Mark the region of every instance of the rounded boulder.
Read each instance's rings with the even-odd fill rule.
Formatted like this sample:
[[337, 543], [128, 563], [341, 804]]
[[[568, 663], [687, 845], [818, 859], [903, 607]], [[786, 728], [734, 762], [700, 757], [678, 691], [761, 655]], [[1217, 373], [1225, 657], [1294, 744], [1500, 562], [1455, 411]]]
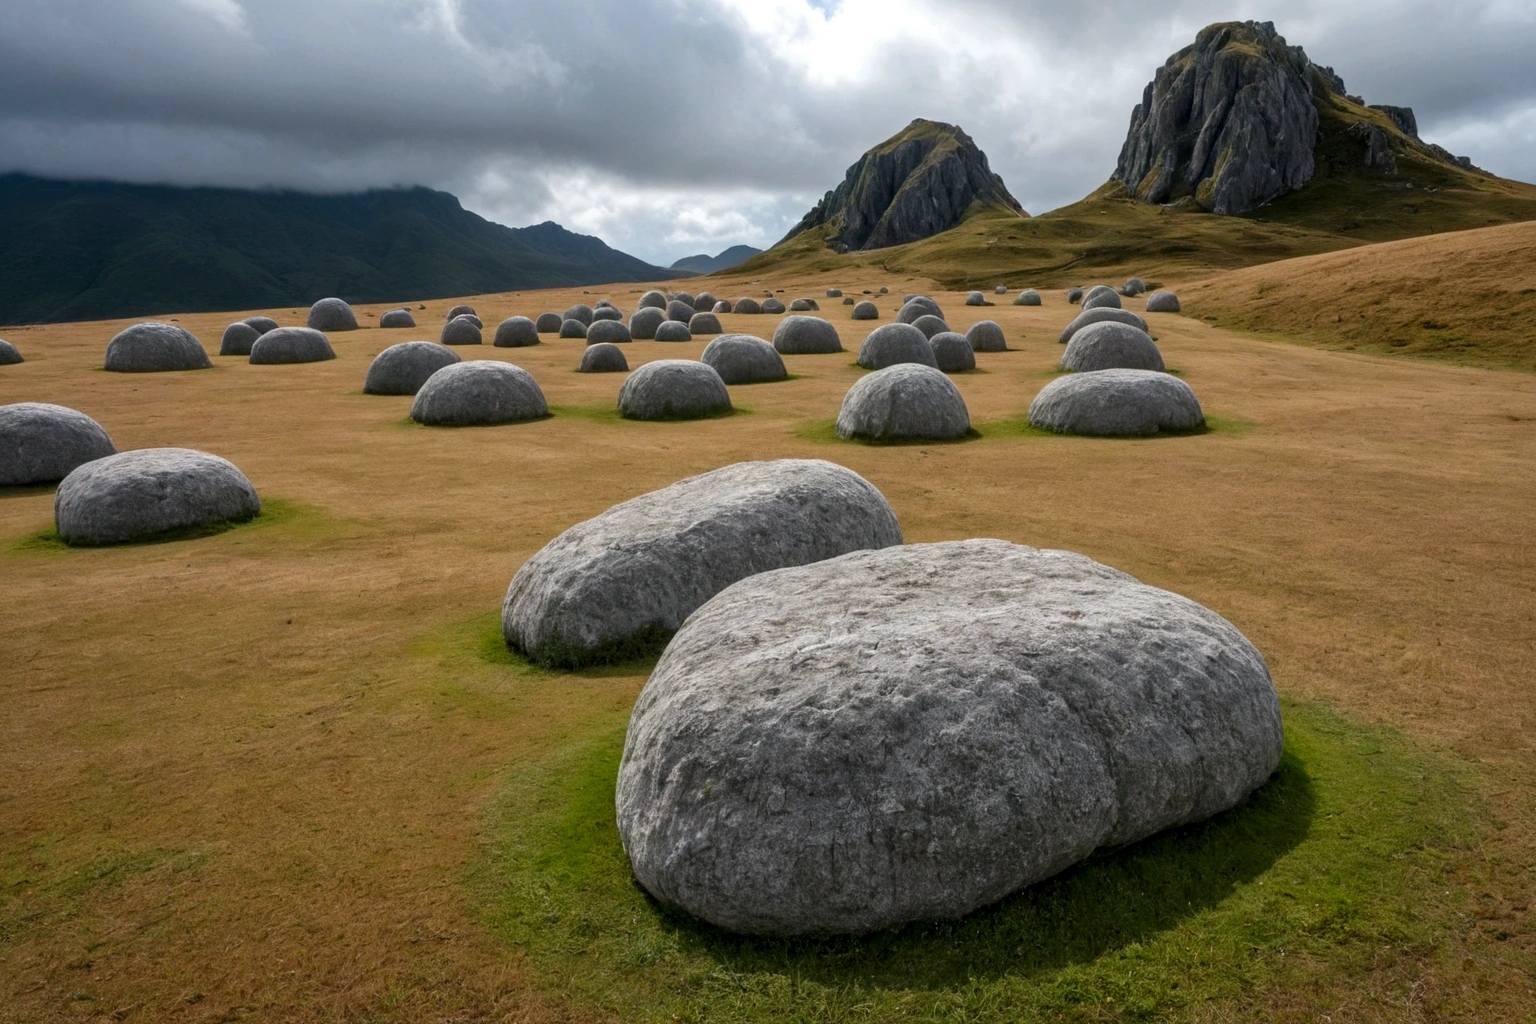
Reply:
[[978, 291], [972, 291], [967, 294], [965, 305], [969, 306], [985, 306], [991, 304], [982, 292]]
[[477, 360], [449, 365], [435, 372], [420, 388], [410, 410], [410, 417], [423, 425], [456, 427], [504, 424], [542, 418], [549, 414], [545, 397], [532, 375], [519, 366], [490, 360]]
[[540, 344], [539, 331], [535, 322], [524, 316], [513, 316], [504, 320], [497, 326], [493, 339], [494, 347], [526, 347]]
[[633, 340], [630, 328], [621, 321], [613, 320], [595, 320], [586, 333], [586, 339], [588, 346], [599, 344], [620, 344], [629, 343]]
[[93, 419], [74, 409], [52, 404], [25, 402], [0, 406], [0, 486], [25, 486], [59, 481], [79, 466], [118, 453], [108, 433]]
[[680, 322], [686, 324], [697, 311], [691, 304], [675, 299], [668, 303], [666, 309], [667, 319]]
[[177, 325], [155, 322], [146, 322], [133, 325], [118, 333], [107, 345], [103, 368], [115, 372], [175, 372], [211, 368], [212, 364], [202, 345], [194, 335]]
[[1054, 380], [1039, 393], [1029, 408], [1029, 422], [1034, 426], [1059, 433], [1110, 437], [1139, 436], [1193, 431], [1204, 425], [1203, 411], [1192, 389], [1183, 381], [1166, 373], [1131, 369], [1108, 369], [1067, 375]]
[[414, 318], [408, 309], [401, 308], [387, 311], [379, 317], [379, 328], [396, 329], [415, 328], [416, 324]]
[[462, 315], [446, 322], [439, 337], [442, 344], [451, 346], [466, 345], [479, 345], [483, 343], [482, 330], [468, 315]]
[[312, 329], [327, 332], [341, 332], [359, 329], [354, 311], [349, 304], [339, 298], [329, 297], [320, 300], [313, 305], [309, 312], [306, 326]]
[[1067, 300], [1069, 304], [1077, 304], [1081, 302], [1085, 290], [1079, 287], [1075, 287], [1068, 290], [1066, 294]]
[[667, 296], [659, 290], [649, 290], [642, 295], [637, 304], [637, 309], [644, 308], [656, 308], [665, 311], [668, 301]]
[[967, 331], [965, 336], [973, 352], [998, 352], [1007, 350], [1005, 335], [1000, 325], [990, 320], [984, 320], [976, 323]]
[[581, 320], [567, 318], [562, 322], [558, 336], [563, 339], [583, 339], [587, 336], [588, 328]]
[[836, 328], [823, 318], [800, 315], [791, 315], [782, 320], [775, 330], [772, 343], [773, 349], [782, 354], [824, 354], [844, 351]]
[[715, 304], [712, 310], [715, 314], [729, 314], [733, 312], [734, 306], [732, 302], [728, 300], [718, 300]]
[[934, 366], [907, 362], [871, 373], [857, 381], [844, 397], [836, 422], [836, 430], [840, 437], [880, 441], [924, 440], [946, 440], [962, 437], [970, 431], [968, 408], [953, 382]]
[[686, 342], [692, 340], [692, 335], [686, 323], [674, 320], [666, 320], [656, 328], [654, 339], [659, 342]]
[[856, 360], [858, 365], [871, 370], [881, 370], [894, 365], [908, 363], [919, 364], [931, 367], [936, 367], [931, 346], [923, 332], [911, 324], [901, 323], [890, 323], [876, 328], [862, 342]]
[[1146, 303], [1146, 311], [1158, 313], [1181, 313], [1181, 306], [1178, 297], [1174, 293], [1167, 291], [1158, 291], [1149, 296]]
[[558, 334], [563, 323], [563, 319], [558, 313], [547, 312], [540, 315], [535, 322], [537, 330], [540, 334]]
[[411, 341], [388, 346], [374, 358], [366, 374], [363, 390], [365, 394], [384, 395], [415, 395], [426, 381], [439, 369], [460, 362], [460, 357], [450, 348], [428, 341]]
[[950, 328], [944, 320], [936, 316], [930, 315], [923, 315], [912, 322], [912, 326], [921, 332], [925, 337], [930, 339], [940, 333], [948, 332]]
[[0, 365], [15, 365], [25, 361], [18, 349], [11, 343], [0, 338]]
[[618, 308], [611, 305], [607, 305], [599, 304], [593, 308], [593, 317], [594, 323], [598, 321], [605, 320], [622, 321], [624, 317], [623, 313]]
[[938, 304], [928, 297], [919, 295], [908, 299], [897, 313], [896, 322], [911, 324], [923, 316], [932, 316], [944, 320], [943, 312]]
[[1106, 307], [1113, 308], [1121, 308], [1122, 304], [1119, 294], [1113, 289], [1101, 285], [1096, 286], [1084, 295], [1082, 301], [1082, 309], [1089, 309]]
[[765, 314], [778, 315], [786, 312], [786, 307], [784, 303], [776, 298], [767, 298], [761, 304], [761, 312]]
[[629, 367], [624, 353], [616, 344], [605, 342], [590, 344], [585, 350], [577, 368], [578, 373], [628, 372]]
[[249, 356], [252, 347], [261, 334], [255, 327], [243, 321], [238, 321], [227, 326], [222, 334], [219, 356]]
[[725, 382], [712, 366], [697, 361], [668, 359], [649, 362], [631, 373], [620, 388], [617, 404], [622, 417], [639, 420], [696, 419], [725, 414], [732, 408]]
[[183, 448], [152, 448], [115, 454], [81, 465], [63, 479], [55, 496], [55, 519], [60, 539], [71, 545], [109, 545], [149, 539], [171, 531], [251, 519], [262, 511], [259, 498], [249, 479], [231, 462], [209, 453]]
[[851, 313], [851, 319], [860, 321], [877, 320], [880, 316], [878, 308], [872, 301], [862, 300], [855, 305]]
[[825, 296], [829, 298], [843, 298], [843, 290], [836, 288], [829, 288], [825, 290]]
[[563, 321], [575, 320], [589, 327], [593, 319], [593, 311], [591, 307], [583, 303], [577, 303], [563, 312]]
[[256, 329], [260, 335], [276, 329], [280, 326], [274, 319], [268, 317], [258, 316], [247, 317], [243, 321]]
[[1042, 298], [1038, 291], [1032, 289], [1028, 289], [1019, 293], [1012, 304], [1019, 306], [1040, 306], [1042, 303]]
[[778, 350], [763, 339], [745, 334], [725, 334], [711, 341], [701, 355], [702, 362], [714, 368], [724, 382], [731, 385], [762, 383], [782, 380], [787, 377], [787, 371]]
[[736, 300], [733, 304], [734, 312], [738, 314], [751, 315], [761, 314], [763, 310], [761, 305], [757, 300], [750, 297], [743, 297]]
[[688, 321], [687, 326], [691, 334], [698, 335], [715, 335], [722, 333], [722, 326], [718, 318], [714, 313], [706, 312], [698, 312]]
[[329, 341], [321, 331], [306, 327], [287, 327], [268, 332], [257, 339], [250, 352], [249, 363], [257, 365], [296, 364], [333, 360], [336, 355]]
[[632, 337], [638, 340], [649, 340], [654, 339], [657, 328], [666, 321], [667, 317], [664, 309], [651, 306], [643, 306], [630, 316], [629, 326]]
[[976, 369], [975, 352], [967, 336], [954, 332], [943, 332], [929, 339], [937, 368], [944, 373], [964, 372]]
[[1079, 372], [1113, 369], [1131, 369], [1163, 371], [1165, 367], [1160, 351], [1148, 333], [1133, 326], [1113, 321], [1106, 321], [1085, 326], [1075, 334], [1063, 353], [1060, 362], [1061, 368]]
[[476, 315], [476, 311], [473, 306], [466, 304], [459, 304], [450, 308], [445, 315], [445, 319], [450, 320], [462, 315]]
[[1112, 307], [1098, 307], [1090, 309], [1086, 309], [1075, 318], [1063, 331], [1059, 339], [1060, 344], [1068, 344], [1078, 331], [1097, 323], [1116, 322], [1128, 325], [1144, 331], [1148, 329], [1147, 322], [1134, 312]]

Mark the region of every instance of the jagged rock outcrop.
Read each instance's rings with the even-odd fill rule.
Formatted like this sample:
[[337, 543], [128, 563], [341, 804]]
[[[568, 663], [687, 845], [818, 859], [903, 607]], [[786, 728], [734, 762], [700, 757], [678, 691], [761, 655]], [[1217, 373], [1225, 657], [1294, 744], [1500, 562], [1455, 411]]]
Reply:
[[920, 240], [958, 226], [977, 206], [1001, 207], [1026, 215], [1017, 200], [1010, 194], [1001, 178], [990, 170], [986, 156], [960, 127], [918, 118], [899, 133], [869, 151], [849, 169], [843, 183], [829, 193], [787, 234], [785, 241], [811, 229], [829, 226], [828, 245], [840, 252], [877, 249]]

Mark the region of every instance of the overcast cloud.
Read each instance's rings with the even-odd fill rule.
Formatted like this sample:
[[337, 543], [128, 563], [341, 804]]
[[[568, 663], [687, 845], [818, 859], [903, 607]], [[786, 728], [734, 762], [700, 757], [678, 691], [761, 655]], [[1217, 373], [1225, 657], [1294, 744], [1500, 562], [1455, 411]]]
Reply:
[[1536, 181], [1536, 0], [1487, 0], [1469, 3], [1303, 0], [1274, 4], [1172, 0], [1150, 15], [1144, 1], [948, 0], [6, 0], [0, 6], [0, 170], [133, 181], [336, 190], [420, 183], [456, 193], [470, 209], [512, 226], [552, 219], [657, 263], [742, 242], [770, 245], [868, 148], [918, 116], [959, 123], [973, 136], [1026, 209], [1035, 214], [1074, 201], [1103, 183], [1113, 169], [1133, 106], [1157, 67], [1211, 20], [1268, 19], [1319, 63], [1331, 64], [1366, 101], [1414, 106], [1423, 136], [1506, 176]]

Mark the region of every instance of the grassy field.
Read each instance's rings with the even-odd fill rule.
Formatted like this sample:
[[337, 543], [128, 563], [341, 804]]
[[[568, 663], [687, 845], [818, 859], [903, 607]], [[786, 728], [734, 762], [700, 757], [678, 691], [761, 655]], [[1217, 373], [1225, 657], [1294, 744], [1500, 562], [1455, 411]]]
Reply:
[[[0, 495], [0, 574], [7, 598], [0, 648], [0, 1020], [569, 1021], [606, 1020], [1529, 1020], [1536, 1001], [1530, 907], [1536, 858], [1536, 550], [1528, 536], [1536, 489], [1536, 377], [1262, 341], [1181, 316], [1153, 318], [1166, 359], [1199, 394], [1217, 429], [1195, 436], [1119, 442], [1043, 435], [1020, 426], [1029, 401], [1051, 378], [1069, 308], [1055, 292], [1044, 307], [969, 309], [947, 291], [937, 296], [959, 329], [984, 316], [1003, 323], [1013, 352], [978, 354], [980, 372], [958, 376], [978, 437], [949, 445], [841, 444], [824, 428], [858, 372], [848, 355], [786, 357], [793, 381], [731, 389], [741, 414], [695, 423], [632, 423], [610, 413], [620, 376], [574, 374], [580, 341], [463, 354], [519, 363], [538, 378], [556, 415], [532, 424], [463, 430], [422, 429], [405, 419], [410, 399], [361, 395], [367, 361], [390, 342], [435, 335], [448, 302], [417, 311], [423, 330], [337, 334], [335, 362], [267, 368], [222, 358], [210, 372], [130, 376], [96, 370], [116, 322], [7, 330], [29, 362], [0, 370], [0, 401], [59, 401], [97, 417], [123, 448], [185, 444], [232, 458], [260, 489], [269, 513], [220, 534], [152, 545], [74, 551], [49, 540], [52, 494], [44, 487]], [[648, 664], [573, 674], [539, 671], [510, 657], [496, 640], [498, 603], [515, 568], [565, 526], [643, 491], [744, 458], [829, 457], [864, 474], [890, 497], [911, 543], [985, 535], [1079, 551], [1209, 605], [1236, 623], [1264, 651], [1283, 695], [1289, 748], [1281, 774], [1246, 805], [1215, 821], [1113, 852], [965, 921], [852, 941], [781, 943], [735, 940], [660, 912], [629, 883], [612, 825], [611, 791], [618, 742]], [[916, 275], [844, 270], [836, 276], [732, 278], [732, 294], [928, 288]], [[487, 323], [600, 297], [569, 291], [473, 299]], [[701, 352], [702, 343], [631, 345], [630, 363]], [[213, 348], [228, 314], [179, 316]], [[850, 350], [868, 329], [827, 304]], [[776, 317], [731, 317], [727, 328], [769, 334]], [[631, 309], [638, 285], [606, 292]]]

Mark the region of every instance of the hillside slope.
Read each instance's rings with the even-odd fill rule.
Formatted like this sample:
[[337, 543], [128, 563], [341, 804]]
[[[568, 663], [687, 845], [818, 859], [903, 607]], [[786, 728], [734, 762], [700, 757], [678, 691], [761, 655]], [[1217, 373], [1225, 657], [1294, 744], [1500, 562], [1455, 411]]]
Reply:
[[1530, 327], [1536, 320], [1536, 223], [1529, 222], [1359, 247], [1351, 250], [1278, 262], [1226, 273], [1185, 286], [1180, 292], [1185, 312], [1223, 326], [1284, 336], [1292, 340], [1334, 348], [1430, 357], [1467, 364], [1536, 371], [1536, 339]]
[[550, 223], [519, 229], [506, 228], [464, 210], [453, 195], [420, 188], [325, 196], [296, 193], [53, 181], [13, 174], [0, 176], [0, 324], [134, 316], [166, 310], [197, 311], [303, 305], [330, 294], [361, 302], [434, 298], [528, 288], [667, 279], [677, 275]]

